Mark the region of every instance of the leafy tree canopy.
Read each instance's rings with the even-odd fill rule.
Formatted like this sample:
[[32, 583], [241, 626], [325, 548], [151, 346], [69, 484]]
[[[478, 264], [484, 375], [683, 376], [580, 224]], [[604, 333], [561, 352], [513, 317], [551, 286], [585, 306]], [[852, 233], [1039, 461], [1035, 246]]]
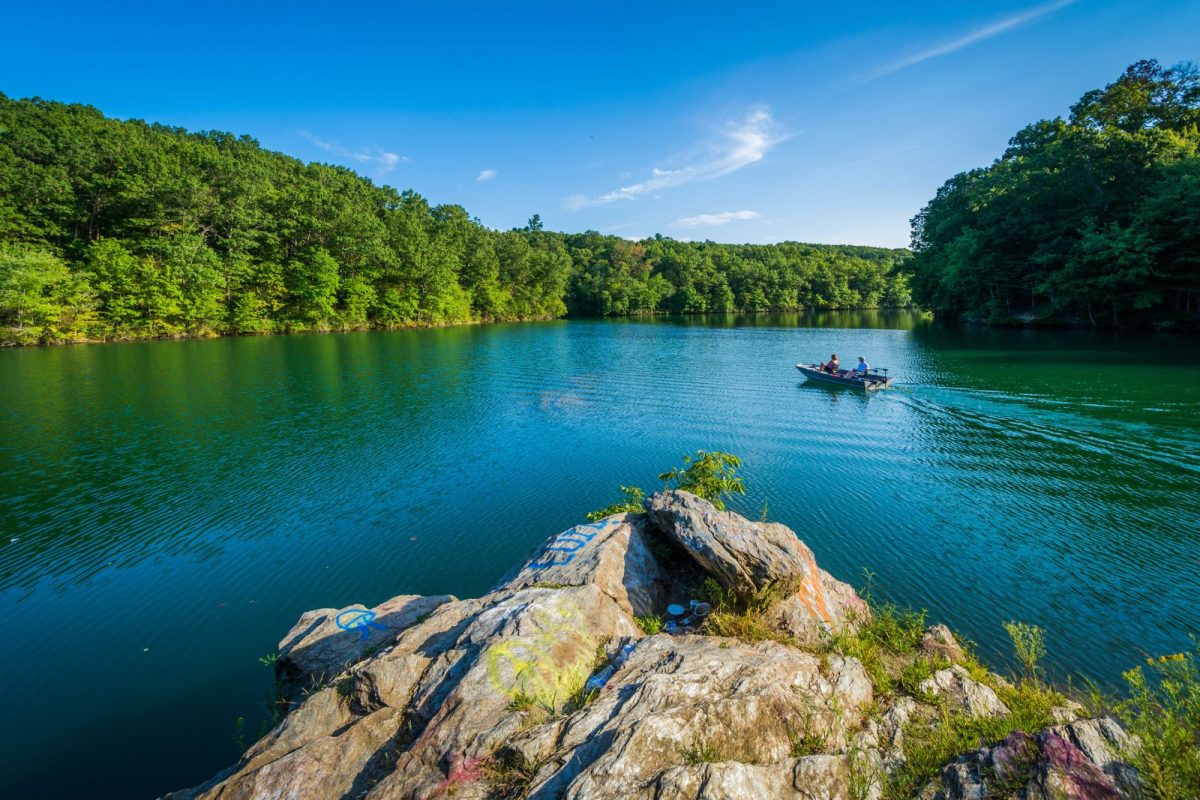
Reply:
[[370, 328], [583, 315], [713, 312], [744, 310], [900, 306], [910, 303], [906, 277], [897, 269], [908, 251], [789, 243], [767, 246], [682, 243], [660, 236], [637, 243], [596, 233], [566, 234], [547, 231], [536, 213], [521, 230], [488, 230], [458, 205], [432, 206], [418, 194], [377, 185], [341, 167], [305, 163], [261, 148], [253, 139], [220, 132], [193, 133], [160, 125], [109, 119], [93, 108], [34, 99], [13, 101], [0, 93], [0, 343]]
[[1004, 154], [989, 167], [961, 173], [948, 180], [912, 221], [913, 257], [908, 263], [914, 300], [944, 316], [977, 318], [999, 323], [1022, 321], [1078, 321], [1093, 325], [1156, 324], [1164, 328], [1181, 323], [1195, 327], [1200, 309], [1200, 74], [1192, 64], [1164, 68], [1154, 61], [1139, 61], [1109, 86], [1086, 93], [1071, 109], [1070, 118], [1038, 121], [1015, 134]]

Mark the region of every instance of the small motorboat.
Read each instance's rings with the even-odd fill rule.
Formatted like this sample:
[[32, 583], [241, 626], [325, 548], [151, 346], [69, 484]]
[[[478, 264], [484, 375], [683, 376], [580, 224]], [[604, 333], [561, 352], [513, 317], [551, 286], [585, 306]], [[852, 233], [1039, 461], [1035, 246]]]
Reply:
[[852, 370], [840, 370], [833, 373], [823, 370], [819, 364], [797, 364], [796, 367], [808, 380], [851, 388], [866, 392], [891, 387], [892, 379], [886, 375], [888, 370], [871, 368], [864, 376]]

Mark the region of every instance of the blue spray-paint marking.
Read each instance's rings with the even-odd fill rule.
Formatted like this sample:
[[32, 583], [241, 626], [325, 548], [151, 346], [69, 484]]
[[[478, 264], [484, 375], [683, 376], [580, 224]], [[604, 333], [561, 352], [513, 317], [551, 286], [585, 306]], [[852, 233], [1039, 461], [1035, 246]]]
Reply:
[[[338, 627], [346, 631], [357, 629], [361, 630], [364, 641], [369, 637], [369, 628], [373, 627], [380, 630], [386, 631], [387, 627], [373, 621], [377, 616], [376, 612], [365, 609], [349, 609], [338, 614], [335, 620]], [[344, 621], [343, 617], [348, 617]]]
[[[590, 524], [577, 526], [557, 535], [550, 545], [545, 548], [546, 557], [542, 560], [529, 565], [529, 569], [542, 570], [555, 566], [568, 565], [575, 557], [577, 552], [593, 540], [597, 534], [611, 524], [611, 520], [604, 520]], [[566, 554], [561, 559], [550, 554], [561, 553]]]

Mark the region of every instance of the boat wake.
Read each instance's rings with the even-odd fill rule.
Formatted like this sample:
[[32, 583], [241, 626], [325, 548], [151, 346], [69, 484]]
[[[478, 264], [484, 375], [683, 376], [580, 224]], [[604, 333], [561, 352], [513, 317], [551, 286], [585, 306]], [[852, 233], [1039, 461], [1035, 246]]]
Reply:
[[[1200, 402], [1157, 402], [1151, 407], [1131, 408], [1131, 403], [1093, 401], [1070, 401], [1034, 394], [1004, 392], [971, 388], [904, 385], [888, 394], [889, 398], [934, 421], [958, 423], [1013, 439], [1032, 438], [1090, 453], [1133, 467], [1150, 462], [1200, 475], [1200, 455], [1194, 447], [1198, 433], [1190, 428], [1182, 431], [1169, 423], [1173, 418], [1195, 418]], [[1128, 420], [1130, 410], [1155, 416], [1143, 421]]]

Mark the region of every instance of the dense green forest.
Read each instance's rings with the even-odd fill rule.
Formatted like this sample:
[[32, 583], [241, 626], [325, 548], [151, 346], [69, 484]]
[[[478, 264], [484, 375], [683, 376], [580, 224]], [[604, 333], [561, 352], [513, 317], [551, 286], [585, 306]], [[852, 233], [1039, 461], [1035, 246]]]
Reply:
[[13, 100], [0, 94], [0, 339], [9, 344], [195, 335], [349, 329], [587, 315], [897, 306], [908, 305], [907, 277], [898, 268], [908, 251], [789, 243], [765, 246], [681, 242], [661, 237], [634, 242], [596, 233], [564, 234], [544, 231], [536, 214], [523, 230], [488, 230], [458, 205], [431, 205], [416, 193], [378, 185], [344, 168], [303, 162], [265, 149], [251, 138], [110, 119], [91, 107], [38, 100]]
[[1135, 63], [1113, 84], [1087, 93], [1070, 109], [1070, 117], [1032, 123], [1012, 138], [1005, 153], [990, 166], [953, 176], [913, 221], [913, 258], [907, 263], [915, 301], [943, 316], [975, 318], [1001, 324], [1022, 321], [1110, 326], [1197, 327], [1200, 323], [1200, 77], [1194, 64], [1164, 68], [1152, 60]]

